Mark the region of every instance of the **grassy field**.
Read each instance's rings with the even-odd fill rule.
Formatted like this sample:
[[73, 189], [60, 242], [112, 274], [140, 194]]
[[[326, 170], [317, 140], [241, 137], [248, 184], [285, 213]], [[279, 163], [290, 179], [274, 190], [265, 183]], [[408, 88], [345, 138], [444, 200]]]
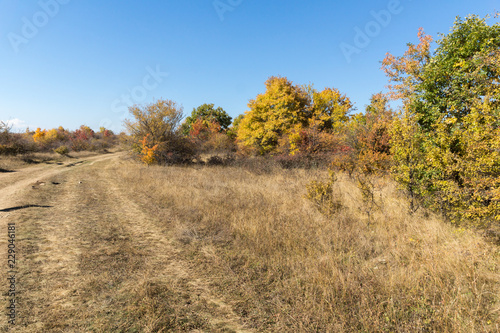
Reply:
[[343, 206], [338, 212], [328, 217], [321, 214], [312, 203], [304, 198], [306, 185], [313, 180], [328, 178], [324, 171], [221, 167], [186, 168], [180, 167], [145, 167], [134, 164], [128, 164], [116, 171], [116, 182], [122, 182], [135, 193], [145, 209], [170, 225], [180, 247], [198, 273], [204, 276], [225, 296], [247, 327], [262, 331], [447, 331], [452, 332], [499, 331], [499, 249], [472, 232], [449, 225], [438, 218], [424, 212], [409, 216], [407, 203], [391, 181], [383, 179], [375, 180], [375, 205], [368, 220], [367, 208], [355, 182], [340, 174], [334, 189]]
[[[475, 232], [450, 225], [422, 209], [413, 215], [408, 215], [408, 204], [390, 179], [376, 178], [373, 202], [365, 202], [355, 181], [340, 173], [333, 187], [337, 209], [325, 215], [306, 197], [306, 186], [313, 180], [327, 180], [326, 171], [297, 169], [285, 170], [270, 164], [231, 166], [145, 167], [121, 153], [96, 156], [84, 156], [49, 164], [36, 164], [0, 174], [0, 189], [11, 196], [0, 199], [0, 223], [15, 222], [19, 228], [20, 274], [19, 319], [16, 332], [133, 332], [202, 331], [238, 332], [249, 331], [300, 332], [383, 332], [387, 331], [496, 332], [500, 330], [500, 249]], [[2, 209], [28, 204], [33, 206], [7, 213]], [[3, 168], [14, 170], [19, 166], [5, 162]], [[0, 246], [6, 249], [6, 240], [2, 234]], [[8, 330], [4, 320], [2, 330]]]

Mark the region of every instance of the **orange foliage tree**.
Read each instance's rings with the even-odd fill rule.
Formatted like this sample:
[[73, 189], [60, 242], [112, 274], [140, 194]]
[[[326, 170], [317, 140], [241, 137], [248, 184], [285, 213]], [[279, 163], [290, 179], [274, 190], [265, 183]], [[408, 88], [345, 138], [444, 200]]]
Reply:
[[157, 162], [156, 156], [155, 155], [158, 148], [158, 144], [153, 145], [151, 142], [150, 138], [150, 134], [147, 134], [141, 141], [141, 148], [142, 146], [141, 155], [141, 159], [145, 164], [149, 165], [153, 164]]

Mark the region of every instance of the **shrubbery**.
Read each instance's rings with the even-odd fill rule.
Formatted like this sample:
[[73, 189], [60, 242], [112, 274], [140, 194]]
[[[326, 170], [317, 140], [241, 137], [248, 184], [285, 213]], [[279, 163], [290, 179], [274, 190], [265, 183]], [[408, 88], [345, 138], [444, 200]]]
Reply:
[[54, 153], [55, 152], [61, 155], [67, 155], [69, 153], [69, 149], [68, 147], [63, 145], [64, 146], [57, 147], [59, 148], [54, 149]]
[[174, 102], [170, 100], [159, 100], [155, 102], [141, 107], [137, 106], [130, 107], [129, 110], [134, 119], [132, 120], [126, 120], [125, 124], [132, 138], [132, 147], [139, 155], [142, 161], [148, 165], [156, 163], [162, 164], [183, 163], [191, 162], [196, 157], [196, 153], [194, 145], [190, 140], [181, 133], [180, 125], [183, 115], [183, 109]]
[[28, 130], [24, 133], [12, 133], [6, 124], [1, 123], [0, 130], [0, 155], [15, 155], [39, 152], [49, 152], [53, 151], [65, 156], [71, 151], [80, 151], [84, 150], [91, 151], [104, 151], [117, 143], [117, 138], [112, 131], [102, 128], [100, 132], [96, 133], [87, 126], [83, 125], [78, 129], [72, 132], [61, 127], [48, 130], [39, 128], [32, 132]]
[[421, 31], [419, 35], [420, 43], [415, 46], [410, 44], [407, 52], [401, 57], [387, 56], [383, 64], [391, 80], [395, 83], [392, 87], [393, 95], [402, 99], [404, 106], [393, 127], [392, 151], [394, 155], [393, 176], [407, 189], [416, 207], [417, 202], [436, 210], [454, 222], [464, 222], [486, 227], [500, 222], [500, 104], [498, 83], [500, 79], [500, 23], [488, 26], [484, 20], [470, 15], [464, 20], [458, 18], [450, 33], [439, 40], [437, 49], [431, 54], [429, 46], [431, 39]]

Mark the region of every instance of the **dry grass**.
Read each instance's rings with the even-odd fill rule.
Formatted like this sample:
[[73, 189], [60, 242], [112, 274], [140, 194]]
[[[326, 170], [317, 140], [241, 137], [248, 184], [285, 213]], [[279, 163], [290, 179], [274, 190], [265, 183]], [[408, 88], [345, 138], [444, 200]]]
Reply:
[[[381, 178], [352, 180], [340, 173], [336, 182], [318, 188], [334, 192], [325, 201], [314, 195], [315, 203], [304, 197], [313, 180], [325, 182], [328, 178], [326, 171], [297, 169], [287, 170], [255, 160], [233, 166], [147, 167], [115, 155], [64, 160], [63, 165], [42, 163], [17, 172], [3, 174], [0, 189], [10, 198], [0, 197], [3, 208], [29, 204], [33, 207], [0, 214], [2, 224], [8, 220], [17, 223], [19, 252], [22, 256], [19, 267], [19, 332], [124, 332], [200, 331], [217, 332], [265, 331], [284, 332], [318, 331], [343, 332], [359, 331], [374, 332], [388, 331], [499, 332], [500, 249], [472, 231], [457, 228], [422, 210], [412, 216], [407, 214], [408, 204], [390, 180]], [[43, 181], [47, 185], [31, 188], [34, 181]]]
[[[11, 193], [11, 198], [0, 197], [0, 209], [16, 208], [10, 212], [0, 212], [0, 220], [6, 229], [6, 221], [16, 223], [17, 250], [20, 257], [18, 268], [18, 314], [16, 326], [9, 329], [18, 332], [174, 332], [199, 330], [229, 332], [240, 331], [240, 326], [232, 310], [213, 293], [208, 284], [191, 271], [189, 266], [172, 244], [171, 235], [166, 224], [158, 225], [155, 215], [133, 202], [134, 194], [122, 181], [116, 182], [112, 176], [120, 162], [118, 155], [103, 155], [82, 159], [61, 165], [31, 166], [22, 171], [4, 174], [2, 193]], [[9, 331], [7, 321], [0, 321], [0, 331]], [[1, 238], [0, 245], [6, 249], [6, 238]], [[6, 304], [6, 295], [2, 292], [1, 303]], [[40, 185], [33, 188], [30, 184], [36, 181]]]
[[500, 258], [499, 248], [488, 243], [474, 232], [457, 228], [430, 214], [409, 216], [407, 204], [392, 182], [382, 179], [375, 179], [373, 202], [364, 201], [357, 183], [341, 175], [333, 188], [344, 207], [329, 216], [322, 215], [313, 204], [304, 198], [307, 184], [314, 180], [326, 178], [326, 172], [310, 170], [282, 170], [278, 168], [257, 172], [235, 167], [148, 167], [126, 162], [116, 169], [115, 180], [143, 209], [162, 222], [175, 233], [180, 255], [188, 259], [197, 274], [211, 282], [211, 286], [226, 295], [225, 302], [233, 307], [248, 328], [260, 331], [394, 331], [499, 332]]

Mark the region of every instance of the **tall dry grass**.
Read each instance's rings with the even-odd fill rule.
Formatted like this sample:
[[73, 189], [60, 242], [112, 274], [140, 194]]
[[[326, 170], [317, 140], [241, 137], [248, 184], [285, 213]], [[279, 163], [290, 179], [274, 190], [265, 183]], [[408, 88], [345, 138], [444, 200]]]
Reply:
[[499, 332], [500, 254], [499, 248], [487, 242], [473, 231], [457, 228], [424, 211], [409, 216], [407, 202], [391, 181], [383, 178], [375, 179], [373, 201], [369, 205], [362, 197], [358, 184], [344, 175], [340, 175], [332, 188], [342, 207], [329, 215], [322, 214], [313, 203], [305, 198], [307, 184], [314, 180], [327, 178], [326, 172], [315, 170], [269, 168], [221, 167], [148, 167], [125, 161], [117, 168], [115, 177], [145, 209], [170, 226], [178, 245], [200, 275], [212, 281], [212, 286], [223, 293], [248, 328], [260, 331], [356, 331], [375, 332], [386, 331]]

